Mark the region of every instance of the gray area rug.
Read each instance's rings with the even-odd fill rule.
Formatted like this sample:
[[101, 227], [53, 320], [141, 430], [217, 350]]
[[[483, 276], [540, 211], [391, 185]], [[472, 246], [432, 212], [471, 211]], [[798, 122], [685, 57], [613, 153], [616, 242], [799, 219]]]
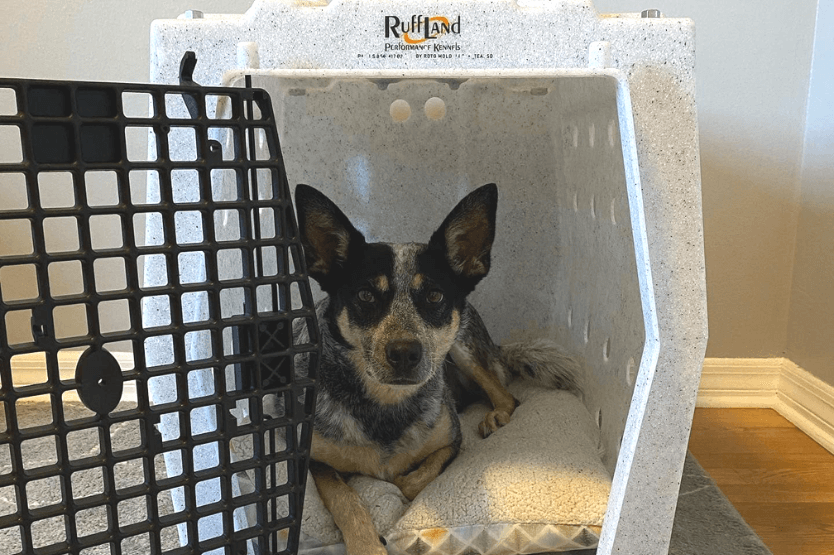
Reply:
[[756, 534], [748, 525], [711, 478], [698, 463], [691, 453], [687, 453], [669, 552], [670, 555], [771, 555], [770, 551]]
[[[669, 553], [675, 555], [768, 555], [772, 554], [743, 519], [692, 455], [687, 454]], [[120, 489], [142, 484], [146, 471], [164, 479], [164, 467], [155, 460], [152, 468], [144, 469], [140, 459], [118, 464], [115, 474], [115, 486]], [[61, 488], [57, 478], [34, 481], [27, 486], [30, 508], [38, 508], [61, 503]], [[31, 468], [57, 463], [54, 440], [30, 440], [29, 452], [25, 454]], [[73, 496], [77, 498], [103, 492], [102, 475], [94, 473], [78, 473], [73, 478]], [[100, 440], [97, 434], [88, 435], [77, 433], [70, 449], [70, 459], [99, 454]], [[136, 446], [140, 443], [137, 429], [124, 423], [114, 428], [111, 439], [115, 451]], [[107, 530], [107, 515], [102, 511], [92, 510], [77, 522], [81, 536]], [[18, 405], [21, 418], [31, 426], [50, 423], [49, 409], [37, 403]], [[65, 540], [63, 526], [38, 526], [36, 542], [43, 546]], [[16, 528], [0, 529], [0, 552], [18, 553], [20, 544], [19, 533]], [[138, 522], [147, 518], [143, 502], [135, 507], [120, 507], [119, 524]], [[0, 488], [0, 517], [18, 511], [12, 487]], [[124, 553], [142, 555], [149, 552], [145, 543], [133, 538], [122, 544]], [[163, 550], [174, 549], [179, 546], [175, 527], [163, 529]], [[91, 414], [82, 406], [65, 405], [67, 419], [79, 418]], [[169, 496], [161, 495], [158, 501], [161, 514], [170, 514], [173, 510]], [[11, 466], [7, 453], [0, 449], [0, 475], [9, 473]], [[101, 546], [86, 551], [85, 555], [110, 554], [109, 548]], [[593, 555], [595, 550], [572, 551], [571, 555]], [[12, 551], [2, 551], [10, 546]]]
[[[747, 524], [712, 479], [700, 465], [691, 453], [687, 452], [669, 551], [669, 555], [772, 555], [770, 551], [756, 534]], [[596, 550], [571, 551], [570, 555], [594, 555]]]

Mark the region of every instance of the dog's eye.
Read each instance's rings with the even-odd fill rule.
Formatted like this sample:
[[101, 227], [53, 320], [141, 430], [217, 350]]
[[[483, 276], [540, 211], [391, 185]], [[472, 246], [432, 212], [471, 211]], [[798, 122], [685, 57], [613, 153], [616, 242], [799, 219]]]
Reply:
[[442, 301], [444, 297], [441, 291], [431, 291], [427, 294], [426, 298], [427, 302], [432, 303], [438, 303]]
[[358, 298], [363, 302], [368, 303], [372, 303], [376, 300], [371, 290], [363, 289], [358, 292]]

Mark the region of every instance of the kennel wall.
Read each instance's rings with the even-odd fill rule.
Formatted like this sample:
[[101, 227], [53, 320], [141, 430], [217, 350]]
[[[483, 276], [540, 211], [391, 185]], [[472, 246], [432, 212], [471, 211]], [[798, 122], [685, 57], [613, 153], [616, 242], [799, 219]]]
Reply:
[[[486, 182], [499, 183], [499, 225], [492, 272], [472, 298], [498, 342], [544, 336], [554, 338], [579, 357], [587, 371], [585, 404], [601, 422], [605, 461], [615, 478], [598, 552], [666, 554], [707, 335], [700, 182], [694, 84], [694, 28], [691, 20], [663, 18], [659, 13], [601, 15], [586, 1], [313, 2], [263, 0], [242, 15], [207, 15], [190, 11], [179, 19], [154, 22], [151, 35], [151, 79], [160, 83], [177, 82], [182, 52], [194, 50], [199, 61], [194, 76], [198, 83], [242, 86], [243, 74], [271, 94], [290, 183], [306, 182], [327, 192], [375, 241], [425, 240], [462, 194]], [[415, 23], [428, 12], [431, 22], [447, 25], [434, 38]], [[414, 30], [393, 32], [394, 17]]]

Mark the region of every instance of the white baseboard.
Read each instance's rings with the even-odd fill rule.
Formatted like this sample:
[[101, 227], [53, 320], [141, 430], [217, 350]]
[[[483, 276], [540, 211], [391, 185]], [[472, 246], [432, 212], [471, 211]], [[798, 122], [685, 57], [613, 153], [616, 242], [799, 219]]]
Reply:
[[834, 386], [821, 381], [786, 358], [758, 359], [740, 359], [706, 358], [704, 365], [696, 406], [714, 408], [772, 408], [829, 451], [834, 453]]
[[697, 406], [716, 408], [773, 408], [777, 399], [777, 392], [784, 359], [743, 359], [709, 358], [705, 360], [698, 395]]

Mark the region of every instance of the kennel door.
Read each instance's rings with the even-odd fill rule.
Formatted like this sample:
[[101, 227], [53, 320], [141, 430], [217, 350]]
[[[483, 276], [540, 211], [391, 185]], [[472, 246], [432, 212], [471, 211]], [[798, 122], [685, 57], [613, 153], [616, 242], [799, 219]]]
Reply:
[[[313, 310], [269, 98], [260, 90], [17, 80], [2, 79], [0, 91], [0, 301], [0, 551], [10, 554], [51, 553], [210, 553], [215, 554], [294, 553], [298, 542], [315, 392], [314, 371], [297, 376], [293, 369], [297, 357], [316, 360], [318, 348]], [[308, 327], [309, 340], [296, 344], [290, 331], [296, 321]], [[215, 110], [218, 101], [229, 109], [219, 118]], [[290, 290], [297, 290], [297, 304], [290, 304]], [[233, 139], [221, 145], [218, 135]]]
[[[615, 70], [580, 70], [507, 73], [498, 78], [483, 72], [402, 73], [358, 75], [354, 72], [246, 70], [272, 97], [291, 184], [304, 183], [317, 187], [334, 200], [370, 240], [390, 242], [426, 242], [451, 208], [467, 193], [486, 182], [499, 184], [498, 224], [490, 271], [471, 298], [497, 343], [548, 336], [579, 358], [585, 370], [585, 403], [601, 424], [605, 463], [614, 472], [638, 373], [652, 375], [657, 353], [657, 331], [627, 80]], [[238, 83], [241, 73], [229, 72], [224, 81]]]

